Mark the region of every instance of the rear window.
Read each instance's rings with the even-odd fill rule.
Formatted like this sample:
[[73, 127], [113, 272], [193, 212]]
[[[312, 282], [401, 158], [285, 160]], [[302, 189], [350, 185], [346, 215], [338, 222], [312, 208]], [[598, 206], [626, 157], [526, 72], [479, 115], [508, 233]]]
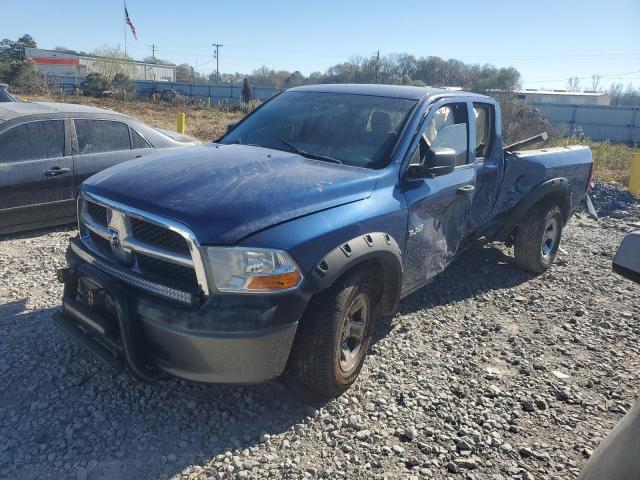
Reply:
[[148, 142], [139, 134], [133, 129], [131, 129], [131, 135], [132, 149], [149, 148], [150, 148], [150, 146]]
[[79, 154], [91, 154], [132, 149], [129, 134], [129, 127], [126, 123], [104, 120], [97, 120], [78, 119], [74, 120], [78, 142]]
[[27, 160], [31, 160], [64, 157], [64, 120], [48, 120], [31, 122], [19, 125], [12, 128], [0, 135], [0, 163]]

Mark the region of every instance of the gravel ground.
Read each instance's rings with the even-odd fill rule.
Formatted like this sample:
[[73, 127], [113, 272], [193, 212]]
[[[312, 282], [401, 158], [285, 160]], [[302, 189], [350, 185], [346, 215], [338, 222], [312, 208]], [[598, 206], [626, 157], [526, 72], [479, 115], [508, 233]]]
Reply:
[[63, 265], [67, 238], [75, 233], [72, 229], [49, 230], [0, 239], [0, 478], [40, 479], [273, 478], [520, 478], [574, 478], [589, 455], [635, 400], [640, 384], [640, 287], [611, 273], [611, 259], [625, 232], [640, 228], [640, 204], [630, 204], [617, 187], [598, 186], [599, 211], [612, 215], [598, 221], [576, 216], [566, 229], [560, 255], [548, 273], [535, 277], [514, 267], [508, 249], [493, 245], [473, 247], [430, 285], [402, 301], [398, 315], [379, 324], [375, 342], [358, 382], [345, 396], [325, 404], [302, 404], [279, 382], [250, 386], [199, 385], [176, 380], [145, 386], [127, 372], [117, 375], [90, 357], [52, 325], [51, 315], [59, 306], [62, 290], [54, 279], [55, 269]]

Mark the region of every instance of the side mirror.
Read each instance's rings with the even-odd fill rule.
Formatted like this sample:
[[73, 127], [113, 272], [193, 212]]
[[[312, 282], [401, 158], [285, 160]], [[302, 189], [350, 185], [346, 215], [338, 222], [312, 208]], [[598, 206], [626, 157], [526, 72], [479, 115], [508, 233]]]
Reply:
[[237, 123], [238, 122], [232, 122], [227, 124], [225, 134], [229, 133], [230, 132], [236, 127]]
[[428, 151], [424, 164], [414, 165], [410, 165], [407, 170], [407, 176], [410, 178], [431, 178], [448, 174], [453, 172], [456, 164], [457, 154], [453, 149], [447, 148], [436, 148], [438, 149]]
[[613, 260], [613, 270], [623, 276], [640, 284], [640, 231], [628, 234], [623, 240]]

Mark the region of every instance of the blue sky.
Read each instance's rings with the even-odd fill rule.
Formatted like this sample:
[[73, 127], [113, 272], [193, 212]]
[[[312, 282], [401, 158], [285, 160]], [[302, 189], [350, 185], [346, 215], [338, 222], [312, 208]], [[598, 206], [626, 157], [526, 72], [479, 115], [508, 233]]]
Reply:
[[[564, 88], [568, 76], [584, 77], [583, 86], [591, 85], [589, 78], [593, 73], [603, 75], [602, 83], [606, 86], [613, 82], [640, 84], [640, 0], [614, 0], [607, 2], [588, 0], [470, 1], [386, 1], [370, 0], [363, 2], [324, 0], [320, 2], [200, 1], [167, 2], [143, 0], [126, 0], [129, 14], [138, 32], [138, 42], [128, 35], [127, 48], [134, 59], [149, 55], [152, 42], [158, 46], [157, 56], [179, 63], [198, 64], [198, 71], [209, 74], [215, 67], [211, 44], [221, 42], [220, 71], [247, 73], [263, 64], [276, 69], [299, 70], [306, 74], [346, 60], [353, 55], [368, 55], [379, 49], [381, 53], [408, 52], [417, 56], [432, 55], [500, 66], [514, 66], [522, 73], [524, 87]], [[123, 45], [123, 9], [121, 0], [95, 1], [31, 0], [27, 2], [4, 2], [0, 19], [0, 37], [15, 38], [29, 32], [42, 48], [61, 46], [89, 52], [103, 45]]]

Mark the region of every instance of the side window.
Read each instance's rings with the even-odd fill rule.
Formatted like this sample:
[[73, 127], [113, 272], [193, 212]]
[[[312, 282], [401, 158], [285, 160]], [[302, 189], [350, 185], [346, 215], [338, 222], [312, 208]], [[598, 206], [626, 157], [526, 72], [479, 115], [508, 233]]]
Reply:
[[119, 122], [104, 120], [75, 119], [74, 121], [77, 135], [79, 152], [81, 154], [89, 154], [125, 150], [131, 149], [131, 144], [129, 136], [129, 128], [126, 124]]
[[476, 158], [482, 158], [488, 156], [490, 153], [493, 145], [494, 129], [494, 110], [492, 105], [479, 103], [473, 103], [473, 110], [475, 121], [475, 131], [476, 135], [475, 152]]
[[456, 151], [456, 166], [461, 166], [467, 164], [468, 160], [468, 120], [467, 107], [465, 103], [454, 103], [440, 107], [435, 113], [423, 134], [429, 144], [431, 150], [442, 148], [448, 148]]
[[131, 135], [132, 149], [149, 148], [151, 148], [151, 145], [139, 134], [132, 128], [130, 129]]
[[36, 121], [18, 125], [12, 128], [0, 135], [0, 163], [51, 158], [64, 157], [64, 145], [65, 137], [63, 120], [48, 120], [46, 121]]

